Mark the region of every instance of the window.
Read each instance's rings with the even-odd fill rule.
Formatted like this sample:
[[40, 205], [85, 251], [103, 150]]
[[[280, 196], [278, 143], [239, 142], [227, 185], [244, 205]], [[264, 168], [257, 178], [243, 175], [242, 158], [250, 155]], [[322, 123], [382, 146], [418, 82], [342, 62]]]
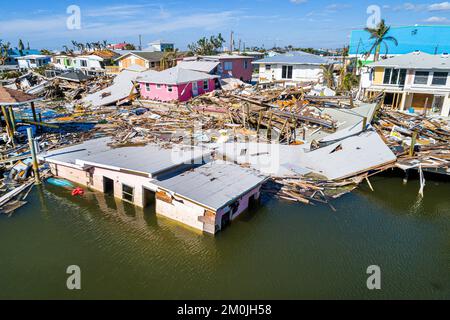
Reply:
[[83, 67], [87, 67], [87, 61], [85, 60], [80, 60], [80, 65]]
[[398, 69], [386, 68], [384, 73], [383, 84], [399, 85], [403, 85], [405, 84], [406, 76], [406, 69]]
[[233, 63], [229, 61], [228, 62], [224, 62], [224, 70], [227, 71], [231, 71], [233, 68]]
[[134, 200], [134, 188], [130, 186], [123, 184], [122, 185], [122, 199], [129, 202], [133, 202]]
[[209, 89], [209, 82], [208, 80], [204, 80], [203, 83], [203, 87], [204, 91], [208, 91]]
[[429, 72], [423, 71], [416, 71], [415, 74], [414, 84], [426, 85], [428, 82]]
[[384, 75], [383, 84], [390, 84], [390, 80], [392, 71], [392, 69], [385, 69]]
[[149, 92], [150, 92], [150, 84], [148, 83], [146, 83], [145, 86], [146, 91]]
[[248, 69], [248, 61], [246, 60], [244, 60], [244, 69]]
[[265, 70], [268, 71], [272, 70], [271, 69], [271, 65], [270, 64], [266, 64], [265, 66]]
[[282, 66], [282, 78], [285, 79], [292, 79], [293, 70], [293, 66]]
[[159, 89], [161, 88], [161, 84], [157, 84], [156, 86], [158, 90]]
[[432, 81], [432, 85], [440, 85], [445, 86], [447, 82], [448, 73], [446, 72], [434, 72]]
[[168, 85], [167, 88], [168, 92], [172, 92], [173, 90], [173, 89], [172, 85]]
[[155, 62], [151, 62], [151, 68], [154, 68], [155, 66]]

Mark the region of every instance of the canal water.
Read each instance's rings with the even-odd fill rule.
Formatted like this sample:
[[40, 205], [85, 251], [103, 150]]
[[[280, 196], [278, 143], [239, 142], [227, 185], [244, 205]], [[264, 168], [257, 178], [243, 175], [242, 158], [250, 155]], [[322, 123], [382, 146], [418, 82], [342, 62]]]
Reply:
[[[412, 179], [404, 186], [401, 176], [378, 176], [371, 179], [375, 192], [370, 191], [366, 185], [334, 202], [337, 212], [333, 212], [326, 205], [308, 206], [265, 198], [263, 207], [247, 213], [232, 223], [230, 227], [215, 237], [200, 234], [164, 218], [156, 217], [152, 206], [144, 211], [97, 193], [89, 193], [82, 197], [72, 197], [69, 190], [49, 185], [35, 188], [28, 197], [29, 203], [10, 217], [0, 216], [0, 298], [123, 299], [326, 299], [436, 298], [450, 298], [450, 181], [428, 179], [425, 189], [425, 197], [421, 200], [417, 195], [419, 187], [417, 179]], [[69, 291], [66, 287], [66, 267], [77, 264], [81, 269], [82, 291]], [[366, 268], [372, 264], [381, 267], [381, 290], [371, 291], [366, 288]]]

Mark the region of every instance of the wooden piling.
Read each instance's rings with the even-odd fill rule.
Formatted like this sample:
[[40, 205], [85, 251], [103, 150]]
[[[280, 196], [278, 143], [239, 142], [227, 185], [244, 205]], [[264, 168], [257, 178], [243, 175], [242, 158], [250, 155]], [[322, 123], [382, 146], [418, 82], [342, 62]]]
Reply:
[[37, 159], [35, 146], [33, 137], [32, 133], [32, 130], [29, 126], [29, 128], [27, 128], [27, 133], [30, 150], [32, 156], [33, 166], [34, 175], [36, 184], [40, 184], [41, 183], [40, 179], [38, 162]]
[[409, 152], [409, 156], [412, 157], [414, 155], [414, 151], [417, 137], [417, 133], [415, 130], [412, 135], [411, 143]]

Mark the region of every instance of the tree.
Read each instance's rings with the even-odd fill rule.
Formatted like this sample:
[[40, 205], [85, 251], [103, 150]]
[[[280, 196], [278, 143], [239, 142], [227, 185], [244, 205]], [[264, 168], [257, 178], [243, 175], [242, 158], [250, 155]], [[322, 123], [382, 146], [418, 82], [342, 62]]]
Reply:
[[334, 65], [330, 64], [331, 65], [321, 65], [321, 72], [320, 72], [323, 78], [324, 82], [330, 89], [334, 89], [335, 88], [334, 71]]
[[10, 47], [10, 43], [8, 42], [4, 43], [1, 39], [0, 42], [0, 65], [4, 65], [9, 56]]
[[126, 50], [136, 50], [135, 46], [132, 44], [125, 44], [127, 45], [123, 48]]
[[53, 53], [47, 49], [43, 49], [39, 52], [43, 55], [50, 55]]
[[208, 39], [209, 38], [204, 37], [200, 39], [195, 43], [188, 45], [188, 49], [194, 54], [197, 55], [213, 55], [218, 53], [219, 49], [221, 49], [222, 48], [225, 41], [222, 36], [220, 32], [217, 36], [212, 36]]
[[23, 51], [25, 48], [25, 47], [21, 39], [19, 39], [18, 48], [20, 55], [23, 56]]
[[175, 66], [176, 66], [177, 62], [178, 53], [178, 49], [174, 49], [176, 50], [166, 50], [164, 53], [163, 57], [161, 58], [160, 65], [161, 70], [163, 70], [171, 68]]
[[344, 47], [342, 50], [342, 67], [340, 71], [340, 87], [344, 86], [343, 85], [344, 78], [346, 75], [347, 74], [347, 70], [346, 61], [349, 54], [349, 48], [348, 46], [344, 46]]
[[359, 79], [355, 74], [351, 73], [347, 73], [343, 78], [342, 84], [341, 87], [341, 91], [350, 91], [354, 88], [359, 85]]
[[388, 47], [387, 42], [393, 42], [397, 47], [398, 43], [396, 38], [387, 35], [391, 27], [386, 25], [384, 19], [374, 28], [365, 28], [365, 32], [366, 31], [370, 33], [370, 39], [375, 39], [374, 43], [369, 51], [370, 55], [375, 48], [374, 61], [378, 61], [381, 49], [381, 45], [383, 45], [388, 53]]

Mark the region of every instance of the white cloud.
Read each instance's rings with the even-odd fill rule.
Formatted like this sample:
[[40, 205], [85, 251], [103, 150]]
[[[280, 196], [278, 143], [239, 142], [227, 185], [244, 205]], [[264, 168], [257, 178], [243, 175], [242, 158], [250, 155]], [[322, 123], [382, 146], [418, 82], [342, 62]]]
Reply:
[[307, 0], [290, 0], [290, 2], [295, 4], [299, 4], [307, 2]]
[[442, 23], [450, 21], [445, 17], [441, 17], [433, 16], [434, 17], [430, 17], [425, 20], [424, 21], [424, 22], [435, 23]]
[[326, 7], [327, 10], [337, 10], [351, 8], [351, 5], [346, 3], [335, 3], [327, 6]]
[[429, 11], [446, 11], [450, 10], [450, 2], [446, 1], [447, 2], [436, 3], [429, 5], [428, 8]]

